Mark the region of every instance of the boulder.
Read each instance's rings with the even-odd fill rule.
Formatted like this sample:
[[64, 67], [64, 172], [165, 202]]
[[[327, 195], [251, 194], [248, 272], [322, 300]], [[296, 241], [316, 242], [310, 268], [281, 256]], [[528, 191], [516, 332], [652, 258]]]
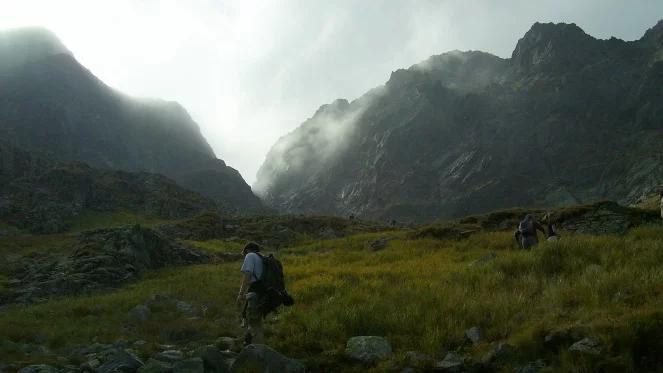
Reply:
[[204, 363], [202, 359], [198, 357], [188, 359], [177, 362], [173, 366], [173, 373], [204, 373], [205, 371], [204, 367]]
[[123, 350], [115, 350], [110, 353], [106, 361], [101, 366], [96, 369], [96, 373], [106, 373], [129, 372], [133, 372], [145, 364], [140, 359], [130, 352]]
[[172, 363], [185, 359], [183, 358], [185, 357], [183, 352], [179, 350], [167, 350], [153, 354], [153, 358], [160, 361]]
[[546, 368], [546, 364], [544, 360], [538, 359], [540, 360], [533, 361], [521, 366], [519, 366], [514, 369], [514, 373], [536, 373]]
[[390, 358], [393, 354], [391, 346], [383, 337], [375, 336], [357, 336], [350, 338], [347, 342], [345, 352], [349, 358], [360, 361], [364, 363], [374, 363], [378, 361]]
[[454, 352], [450, 352], [446, 354], [445, 358], [441, 361], [434, 362], [433, 366], [433, 370], [437, 371], [448, 372], [458, 372], [462, 370], [464, 362], [461, 356]]
[[150, 308], [142, 304], [141, 304], [132, 308], [127, 314], [127, 318], [130, 322], [137, 323], [145, 322], [150, 318], [151, 314]]
[[183, 301], [179, 300], [178, 299], [175, 303], [175, 308], [183, 315], [187, 317], [196, 317], [200, 316], [200, 313], [198, 309], [191, 305]]
[[238, 373], [248, 372], [246, 373], [262, 372], [269, 373], [273, 372], [292, 373], [302, 373], [306, 371], [305, 367], [301, 362], [284, 356], [266, 345], [254, 344], [245, 347], [234, 362], [231, 368], [231, 372]]
[[465, 331], [465, 334], [468, 339], [474, 344], [476, 344], [482, 341], [483, 340], [483, 336], [481, 330], [477, 327], [475, 326]]
[[57, 373], [58, 369], [48, 365], [32, 365], [24, 367], [19, 370], [18, 369], [18, 373]]
[[150, 358], [143, 366], [138, 369], [138, 373], [169, 373], [172, 371], [172, 367], [170, 364]]
[[405, 357], [407, 364], [411, 366], [416, 368], [425, 369], [431, 367], [434, 361], [434, 359], [430, 356], [418, 351], [409, 351], [405, 353]]
[[223, 350], [232, 351], [238, 352], [241, 351], [241, 342], [238, 342], [236, 338], [230, 337], [219, 337], [216, 341], [216, 345], [219, 349]]
[[600, 342], [594, 339], [590, 338], [585, 338], [576, 342], [569, 347], [569, 351], [576, 353], [582, 354], [593, 355], [601, 355], [601, 347]]
[[200, 347], [194, 351], [193, 355], [202, 359], [206, 370], [215, 372], [224, 373], [229, 372], [229, 367], [227, 363], [226, 364], [227, 355], [220, 351], [218, 347], [211, 345]]
[[387, 247], [389, 240], [387, 237], [380, 237], [370, 243], [369, 247], [371, 251], [379, 251], [384, 249]]

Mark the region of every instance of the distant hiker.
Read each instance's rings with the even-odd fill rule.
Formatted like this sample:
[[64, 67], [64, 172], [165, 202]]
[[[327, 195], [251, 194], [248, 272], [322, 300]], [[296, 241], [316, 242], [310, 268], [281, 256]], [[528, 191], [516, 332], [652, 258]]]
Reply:
[[522, 249], [522, 242], [521, 237], [522, 237], [521, 233], [519, 229], [515, 229], [517, 230], [514, 233], [514, 237], [516, 241], [519, 248]]
[[663, 219], [663, 191], [661, 191], [660, 194], [660, 204], [661, 216]]
[[546, 226], [546, 231], [545, 233], [546, 237], [546, 241], [550, 242], [559, 240], [559, 235], [555, 229], [555, 227], [552, 222], [552, 218], [551, 218], [549, 213], [546, 213], [546, 215], [543, 220]]
[[244, 261], [241, 268], [243, 275], [237, 301], [238, 306], [243, 306], [242, 314], [247, 331], [245, 339], [245, 344], [258, 343], [264, 343], [264, 334], [262, 322], [264, 317], [271, 312], [275, 311], [278, 306], [283, 305], [289, 306], [295, 303], [285, 289], [283, 275], [282, 264], [271, 254], [265, 257], [260, 254], [260, 246], [252, 241], [243, 248]]
[[521, 248], [527, 249], [538, 244], [538, 240], [537, 231], [538, 230], [545, 234], [545, 230], [536, 220], [532, 214], [527, 214], [523, 220], [519, 223], [518, 230], [520, 237]]

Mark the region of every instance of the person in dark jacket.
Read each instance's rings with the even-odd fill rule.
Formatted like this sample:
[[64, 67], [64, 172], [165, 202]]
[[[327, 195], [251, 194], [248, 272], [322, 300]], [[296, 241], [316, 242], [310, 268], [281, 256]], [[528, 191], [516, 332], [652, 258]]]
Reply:
[[545, 231], [543, 227], [535, 218], [532, 214], [527, 214], [523, 220], [519, 223], [518, 230], [520, 234], [520, 238], [521, 248], [528, 249], [538, 244], [539, 243], [537, 234], [537, 230], [541, 231], [545, 236]]

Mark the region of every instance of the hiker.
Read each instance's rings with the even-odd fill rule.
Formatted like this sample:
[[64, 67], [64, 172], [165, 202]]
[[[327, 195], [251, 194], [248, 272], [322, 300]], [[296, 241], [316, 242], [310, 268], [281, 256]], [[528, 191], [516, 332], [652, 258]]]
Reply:
[[527, 214], [523, 220], [519, 223], [518, 230], [520, 234], [520, 238], [521, 248], [527, 249], [538, 244], [538, 240], [537, 231], [538, 230], [545, 234], [545, 230], [536, 220], [532, 214]]
[[663, 191], [661, 191], [660, 194], [660, 204], [661, 216], [663, 219]]
[[262, 258], [259, 254], [260, 248], [258, 244], [251, 242], [244, 247], [242, 252], [244, 259], [241, 269], [243, 275], [241, 285], [237, 299], [238, 306], [243, 307], [243, 313], [247, 335], [246, 340], [250, 343], [258, 343], [260, 344], [264, 342], [264, 335], [262, 321], [263, 317], [260, 311], [260, 304], [262, 295], [258, 288], [259, 281], [263, 272], [263, 263]]
[[555, 241], [559, 241], [560, 237], [555, 228], [552, 222], [552, 219], [549, 213], [546, 213], [545, 217], [544, 217], [546, 241], [550, 242]]
[[522, 249], [522, 241], [521, 239], [522, 235], [519, 229], [515, 229], [517, 230], [514, 233], [514, 237], [517, 243], [518, 247], [518, 248]]
[[250, 242], [243, 248], [244, 261], [241, 268], [243, 275], [237, 302], [238, 306], [243, 306], [242, 316], [247, 332], [245, 338], [245, 345], [254, 343], [259, 344], [264, 343], [263, 318], [270, 313], [275, 311], [280, 305], [292, 306], [294, 302], [293, 298], [288, 294], [285, 288], [282, 264], [272, 255], [264, 256], [260, 254], [260, 245]]

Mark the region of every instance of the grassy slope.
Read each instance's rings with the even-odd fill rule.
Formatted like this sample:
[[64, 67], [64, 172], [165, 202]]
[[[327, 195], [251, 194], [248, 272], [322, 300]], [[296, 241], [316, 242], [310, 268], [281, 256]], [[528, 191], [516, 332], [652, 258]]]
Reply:
[[[365, 234], [288, 249], [282, 252], [290, 289], [297, 301], [296, 306], [281, 313], [278, 321], [268, 326], [268, 343], [286, 354], [303, 359], [312, 367], [322, 369], [340, 365], [363, 372], [361, 367], [350, 368], [341, 356], [346, 338], [356, 335], [382, 335], [389, 339], [397, 353], [395, 360], [375, 368], [378, 372], [401, 360], [405, 351], [418, 350], [440, 357], [444, 349], [453, 349], [462, 344], [464, 329], [479, 325], [489, 341], [505, 340], [519, 347], [513, 363], [545, 356], [562, 369], [595, 362], [580, 361], [563, 351], [559, 355], [542, 350], [543, 337], [547, 331], [568, 326], [581, 326], [587, 335], [598, 337], [605, 345], [612, 364], [619, 369], [631, 369], [631, 358], [638, 353], [643, 338], [663, 332], [663, 227], [644, 227], [633, 230], [625, 237], [568, 236], [558, 244], [547, 244], [529, 252], [515, 251], [510, 233], [482, 233], [461, 241], [413, 240], [400, 233], [388, 233], [395, 238], [384, 251], [370, 252], [366, 244], [384, 234]], [[14, 306], [0, 313], [0, 335], [15, 341], [28, 341], [39, 333], [55, 348], [76, 343], [88, 343], [95, 336], [106, 342], [117, 338], [144, 339], [151, 343], [166, 342], [162, 329], [172, 328], [190, 334], [186, 341], [212, 341], [215, 336], [239, 333], [234, 303], [237, 288], [239, 263], [168, 269], [153, 272], [141, 281], [117, 292], [74, 298], [66, 298], [28, 307]], [[157, 318], [136, 329], [121, 330], [126, 312], [155, 293], [170, 294], [196, 305], [207, 305], [208, 312], [202, 321]], [[484, 264], [472, 266], [473, 261], [491, 251], [496, 253], [497, 259]], [[470, 352], [479, 356], [489, 347], [485, 344], [474, 347]], [[198, 244], [215, 248], [215, 242]], [[0, 360], [19, 357], [7, 355]]]

